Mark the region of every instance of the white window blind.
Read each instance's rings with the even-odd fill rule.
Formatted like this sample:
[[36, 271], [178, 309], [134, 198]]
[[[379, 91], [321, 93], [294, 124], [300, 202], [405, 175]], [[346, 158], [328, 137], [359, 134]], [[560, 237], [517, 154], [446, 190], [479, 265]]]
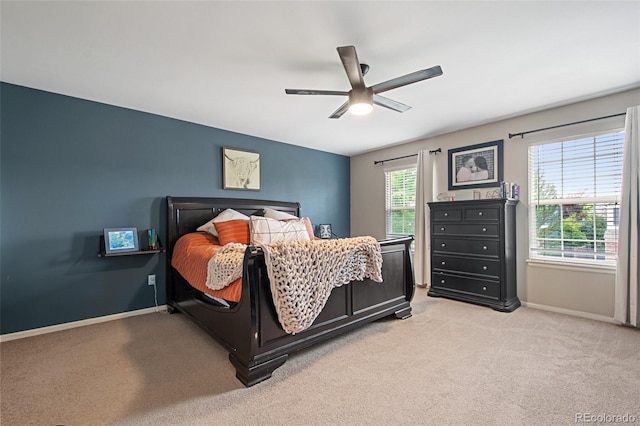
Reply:
[[386, 233], [388, 237], [402, 235], [415, 235], [415, 211], [416, 189], [416, 175], [417, 169], [414, 167], [385, 171], [386, 213]]
[[614, 263], [617, 255], [619, 209], [622, 175], [624, 132], [606, 134], [565, 141], [529, 146], [529, 184], [530, 212], [529, 216], [530, 232], [530, 258], [535, 259]]

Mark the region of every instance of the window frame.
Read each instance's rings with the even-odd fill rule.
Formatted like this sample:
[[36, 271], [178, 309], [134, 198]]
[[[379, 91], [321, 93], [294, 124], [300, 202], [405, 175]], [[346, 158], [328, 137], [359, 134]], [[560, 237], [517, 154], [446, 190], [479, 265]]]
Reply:
[[[527, 148], [527, 178], [529, 190], [528, 203], [529, 201], [528, 212], [529, 217], [528, 224], [528, 242], [527, 246], [528, 254], [527, 263], [545, 263], [571, 267], [589, 267], [597, 269], [616, 269], [618, 235], [616, 223], [616, 208], [619, 212], [621, 198], [621, 192], [614, 196], [608, 195], [577, 198], [553, 198], [540, 200], [536, 197], [537, 193], [532, 175], [533, 167], [531, 150], [536, 146], [547, 145], [576, 141], [589, 138], [593, 139], [608, 135], [618, 135], [622, 142], [620, 154], [621, 162], [619, 167], [622, 174], [622, 162], [624, 158], [624, 129], [616, 126], [616, 128], [534, 142], [530, 143]], [[592, 219], [595, 224], [597, 213], [594, 213], [598, 207], [610, 206], [613, 222], [610, 221], [607, 211], [607, 230], [614, 225], [616, 251], [613, 255], [609, 255], [605, 252], [591, 251], [595, 257], [599, 252], [604, 259], [590, 259], [575, 257], [565, 257], [561, 249], [558, 256], [538, 254], [545, 249], [533, 245], [537, 239], [537, 214], [536, 207], [545, 205], [558, 206], [559, 211], [564, 211], [564, 207], [568, 205], [588, 205], [594, 210]], [[560, 218], [561, 244], [572, 239], [564, 237], [564, 214], [559, 214]], [[593, 239], [586, 240], [596, 245], [608, 243], [606, 239], [599, 240], [593, 231]], [[562, 168], [567, 164], [562, 161]]]
[[[416, 182], [414, 186], [417, 191], [417, 163], [411, 163], [407, 164], [399, 165], [392, 167], [384, 167], [385, 185], [385, 232], [386, 238], [391, 238], [411, 235], [415, 235], [415, 213], [416, 211], [415, 200], [417, 193], [414, 191], [413, 198], [414, 202], [413, 206], [390, 206], [389, 193], [389, 186], [388, 181], [390, 173], [409, 170], [414, 170], [416, 177]], [[390, 221], [392, 211], [413, 211], [413, 216], [414, 220], [413, 225], [414, 227], [413, 232], [401, 233], [396, 233], [390, 232], [393, 228], [393, 222]]]

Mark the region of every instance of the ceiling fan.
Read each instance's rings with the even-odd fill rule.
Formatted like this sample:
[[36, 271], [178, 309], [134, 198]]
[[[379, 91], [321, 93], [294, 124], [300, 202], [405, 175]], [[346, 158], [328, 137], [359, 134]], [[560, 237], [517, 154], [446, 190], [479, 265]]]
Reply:
[[336, 48], [342, 62], [352, 88], [348, 91], [285, 89], [285, 94], [306, 95], [332, 95], [349, 96], [348, 100], [335, 111], [329, 118], [339, 119], [347, 110], [356, 115], [363, 115], [369, 113], [372, 109], [374, 104], [399, 112], [404, 112], [412, 107], [379, 95], [379, 93], [441, 75], [443, 74], [441, 67], [437, 66], [421, 70], [368, 87], [365, 86], [363, 77], [369, 69], [369, 65], [359, 63], [355, 47], [350, 45]]

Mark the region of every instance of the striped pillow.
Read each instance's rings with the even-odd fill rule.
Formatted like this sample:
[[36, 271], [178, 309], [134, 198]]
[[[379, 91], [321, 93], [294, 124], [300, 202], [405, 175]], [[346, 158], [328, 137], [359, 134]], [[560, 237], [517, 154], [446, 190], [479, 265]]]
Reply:
[[309, 241], [310, 237], [304, 219], [281, 221], [264, 217], [254, 216], [250, 216], [250, 239], [251, 243], [256, 245], [273, 243], [279, 241]]
[[248, 220], [249, 218], [248, 216], [236, 211], [232, 209], [226, 209], [218, 215], [206, 223], [197, 228], [197, 231], [202, 231], [207, 232], [217, 237], [218, 235], [217, 231], [215, 227], [215, 223], [217, 223], [232, 220], [241, 219]]
[[248, 245], [250, 240], [249, 227], [249, 220], [239, 219], [222, 222], [213, 223], [218, 233], [218, 238], [221, 245], [225, 245], [231, 242], [234, 242]]

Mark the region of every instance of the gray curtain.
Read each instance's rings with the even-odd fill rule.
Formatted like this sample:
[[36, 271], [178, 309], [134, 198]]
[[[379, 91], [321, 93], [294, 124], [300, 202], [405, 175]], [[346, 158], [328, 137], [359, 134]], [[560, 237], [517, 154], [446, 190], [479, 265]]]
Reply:
[[435, 194], [437, 190], [436, 173], [436, 157], [435, 153], [430, 154], [428, 150], [421, 150], [418, 154], [416, 190], [415, 219], [415, 241], [414, 262], [415, 284], [421, 286], [428, 286], [430, 282], [430, 272], [431, 268], [430, 255], [430, 224], [428, 207], [426, 203], [434, 200]]
[[640, 328], [639, 296], [638, 257], [639, 244], [638, 231], [640, 223], [639, 213], [640, 205], [639, 191], [640, 175], [639, 167], [640, 161], [640, 106], [627, 108], [625, 128], [622, 192], [620, 214], [618, 256], [615, 285], [615, 306], [614, 319], [624, 324]]

